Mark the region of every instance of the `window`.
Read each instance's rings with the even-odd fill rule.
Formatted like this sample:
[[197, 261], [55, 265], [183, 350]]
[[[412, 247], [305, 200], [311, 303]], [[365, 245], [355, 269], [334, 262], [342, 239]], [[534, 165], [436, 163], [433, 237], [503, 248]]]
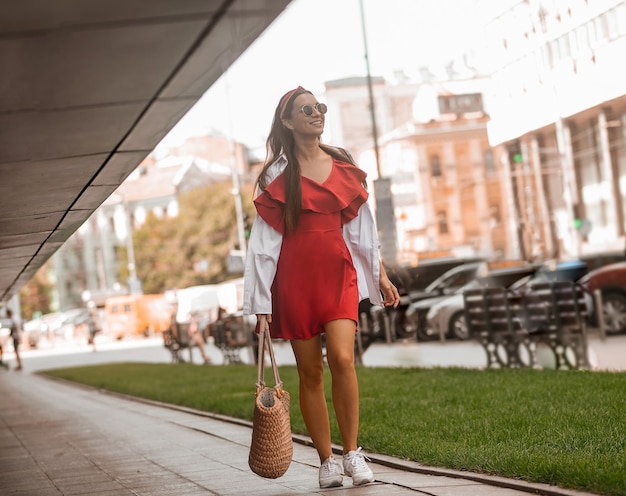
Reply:
[[473, 93], [469, 94], [447, 95], [438, 97], [439, 110], [441, 114], [460, 114], [472, 112], [478, 112], [483, 111], [483, 107], [482, 94], [478, 93]]
[[483, 153], [485, 169], [485, 174], [489, 177], [493, 177], [495, 174], [495, 165], [494, 161], [493, 152], [491, 148], [487, 148], [489, 149], [485, 149]]
[[608, 29], [606, 16], [602, 15], [594, 19], [594, 23], [596, 34], [596, 39], [599, 41], [603, 41], [607, 40], [608, 36]]
[[626, 5], [622, 4], [614, 8], [606, 13], [607, 27], [609, 38], [613, 40], [618, 38], [626, 32]]
[[447, 234], [450, 232], [449, 231], [446, 212], [441, 211], [437, 213], [437, 221], [439, 234]]
[[432, 177], [441, 177], [442, 175], [440, 159], [438, 155], [433, 155], [430, 159], [430, 165], [431, 173]]
[[490, 213], [491, 221], [492, 225], [499, 225], [501, 222], [501, 216], [500, 209], [498, 205], [492, 205], [490, 208]]

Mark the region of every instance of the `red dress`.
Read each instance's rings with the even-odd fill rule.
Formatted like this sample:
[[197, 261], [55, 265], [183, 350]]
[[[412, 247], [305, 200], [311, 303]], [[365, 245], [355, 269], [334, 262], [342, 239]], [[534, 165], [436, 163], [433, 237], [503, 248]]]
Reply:
[[355, 166], [334, 159], [330, 176], [322, 183], [302, 177], [302, 208], [297, 229], [294, 233], [284, 234], [285, 179], [283, 174], [276, 178], [255, 201], [257, 212], [268, 224], [284, 235], [275, 278], [272, 285], [272, 320], [270, 331], [272, 338], [295, 339], [308, 339], [325, 331], [323, 325], [335, 319], [349, 319], [358, 322], [358, 300], [357, 275], [348, 249], [342, 236], [342, 225], [356, 217], [359, 208], [369, 197], [362, 184], [367, 174]]

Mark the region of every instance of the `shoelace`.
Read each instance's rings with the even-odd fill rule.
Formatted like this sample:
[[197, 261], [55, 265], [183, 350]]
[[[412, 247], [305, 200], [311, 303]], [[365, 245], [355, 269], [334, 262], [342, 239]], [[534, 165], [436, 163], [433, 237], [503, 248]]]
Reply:
[[[331, 473], [335, 473], [339, 471], [335, 468], [339, 465], [338, 464], [334, 458], [329, 458], [322, 466], [322, 470], [324, 475], [330, 475]], [[333, 467], [331, 470], [331, 466]]]
[[358, 469], [368, 469], [366, 462], [371, 460], [361, 452], [362, 448], [360, 446], [349, 458], [348, 460], [351, 465]]

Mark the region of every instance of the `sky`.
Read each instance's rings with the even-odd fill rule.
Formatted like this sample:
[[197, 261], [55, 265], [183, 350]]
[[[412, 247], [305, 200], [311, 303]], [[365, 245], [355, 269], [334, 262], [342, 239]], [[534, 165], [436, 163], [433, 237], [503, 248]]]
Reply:
[[292, 88], [301, 85], [317, 94], [323, 93], [325, 81], [355, 76], [366, 76], [367, 70], [361, 8], [362, 3], [371, 76], [389, 76], [400, 69], [410, 76], [416, 75], [419, 67], [442, 67], [463, 49], [479, 29], [485, 12], [478, 7], [490, 2], [482, 0], [294, 0], [286, 9], [207, 92], [161, 143], [159, 147], [175, 146], [189, 137], [203, 135], [215, 130], [251, 148], [263, 148], [270, 128], [274, 110], [281, 96]]

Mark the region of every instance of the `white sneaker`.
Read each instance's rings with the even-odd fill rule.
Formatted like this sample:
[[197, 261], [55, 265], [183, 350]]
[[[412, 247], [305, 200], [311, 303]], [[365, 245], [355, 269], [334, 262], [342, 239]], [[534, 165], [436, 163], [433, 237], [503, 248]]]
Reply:
[[353, 478], [353, 485], [359, 486], [373, 482], [374, 478], [373, 473], [366, 463], [365, 458], [360, 447], [355, 451], [351, 451], [347, 454], [343, 455], [343, 465], [345, 474]]
[[341, 470], [339, 465], [332, 455], [323, 462], [319, 470], [319, 482], [320, 488], [329, 488], [342, 486], [343, 482], [343, 478], [341, 474]]

